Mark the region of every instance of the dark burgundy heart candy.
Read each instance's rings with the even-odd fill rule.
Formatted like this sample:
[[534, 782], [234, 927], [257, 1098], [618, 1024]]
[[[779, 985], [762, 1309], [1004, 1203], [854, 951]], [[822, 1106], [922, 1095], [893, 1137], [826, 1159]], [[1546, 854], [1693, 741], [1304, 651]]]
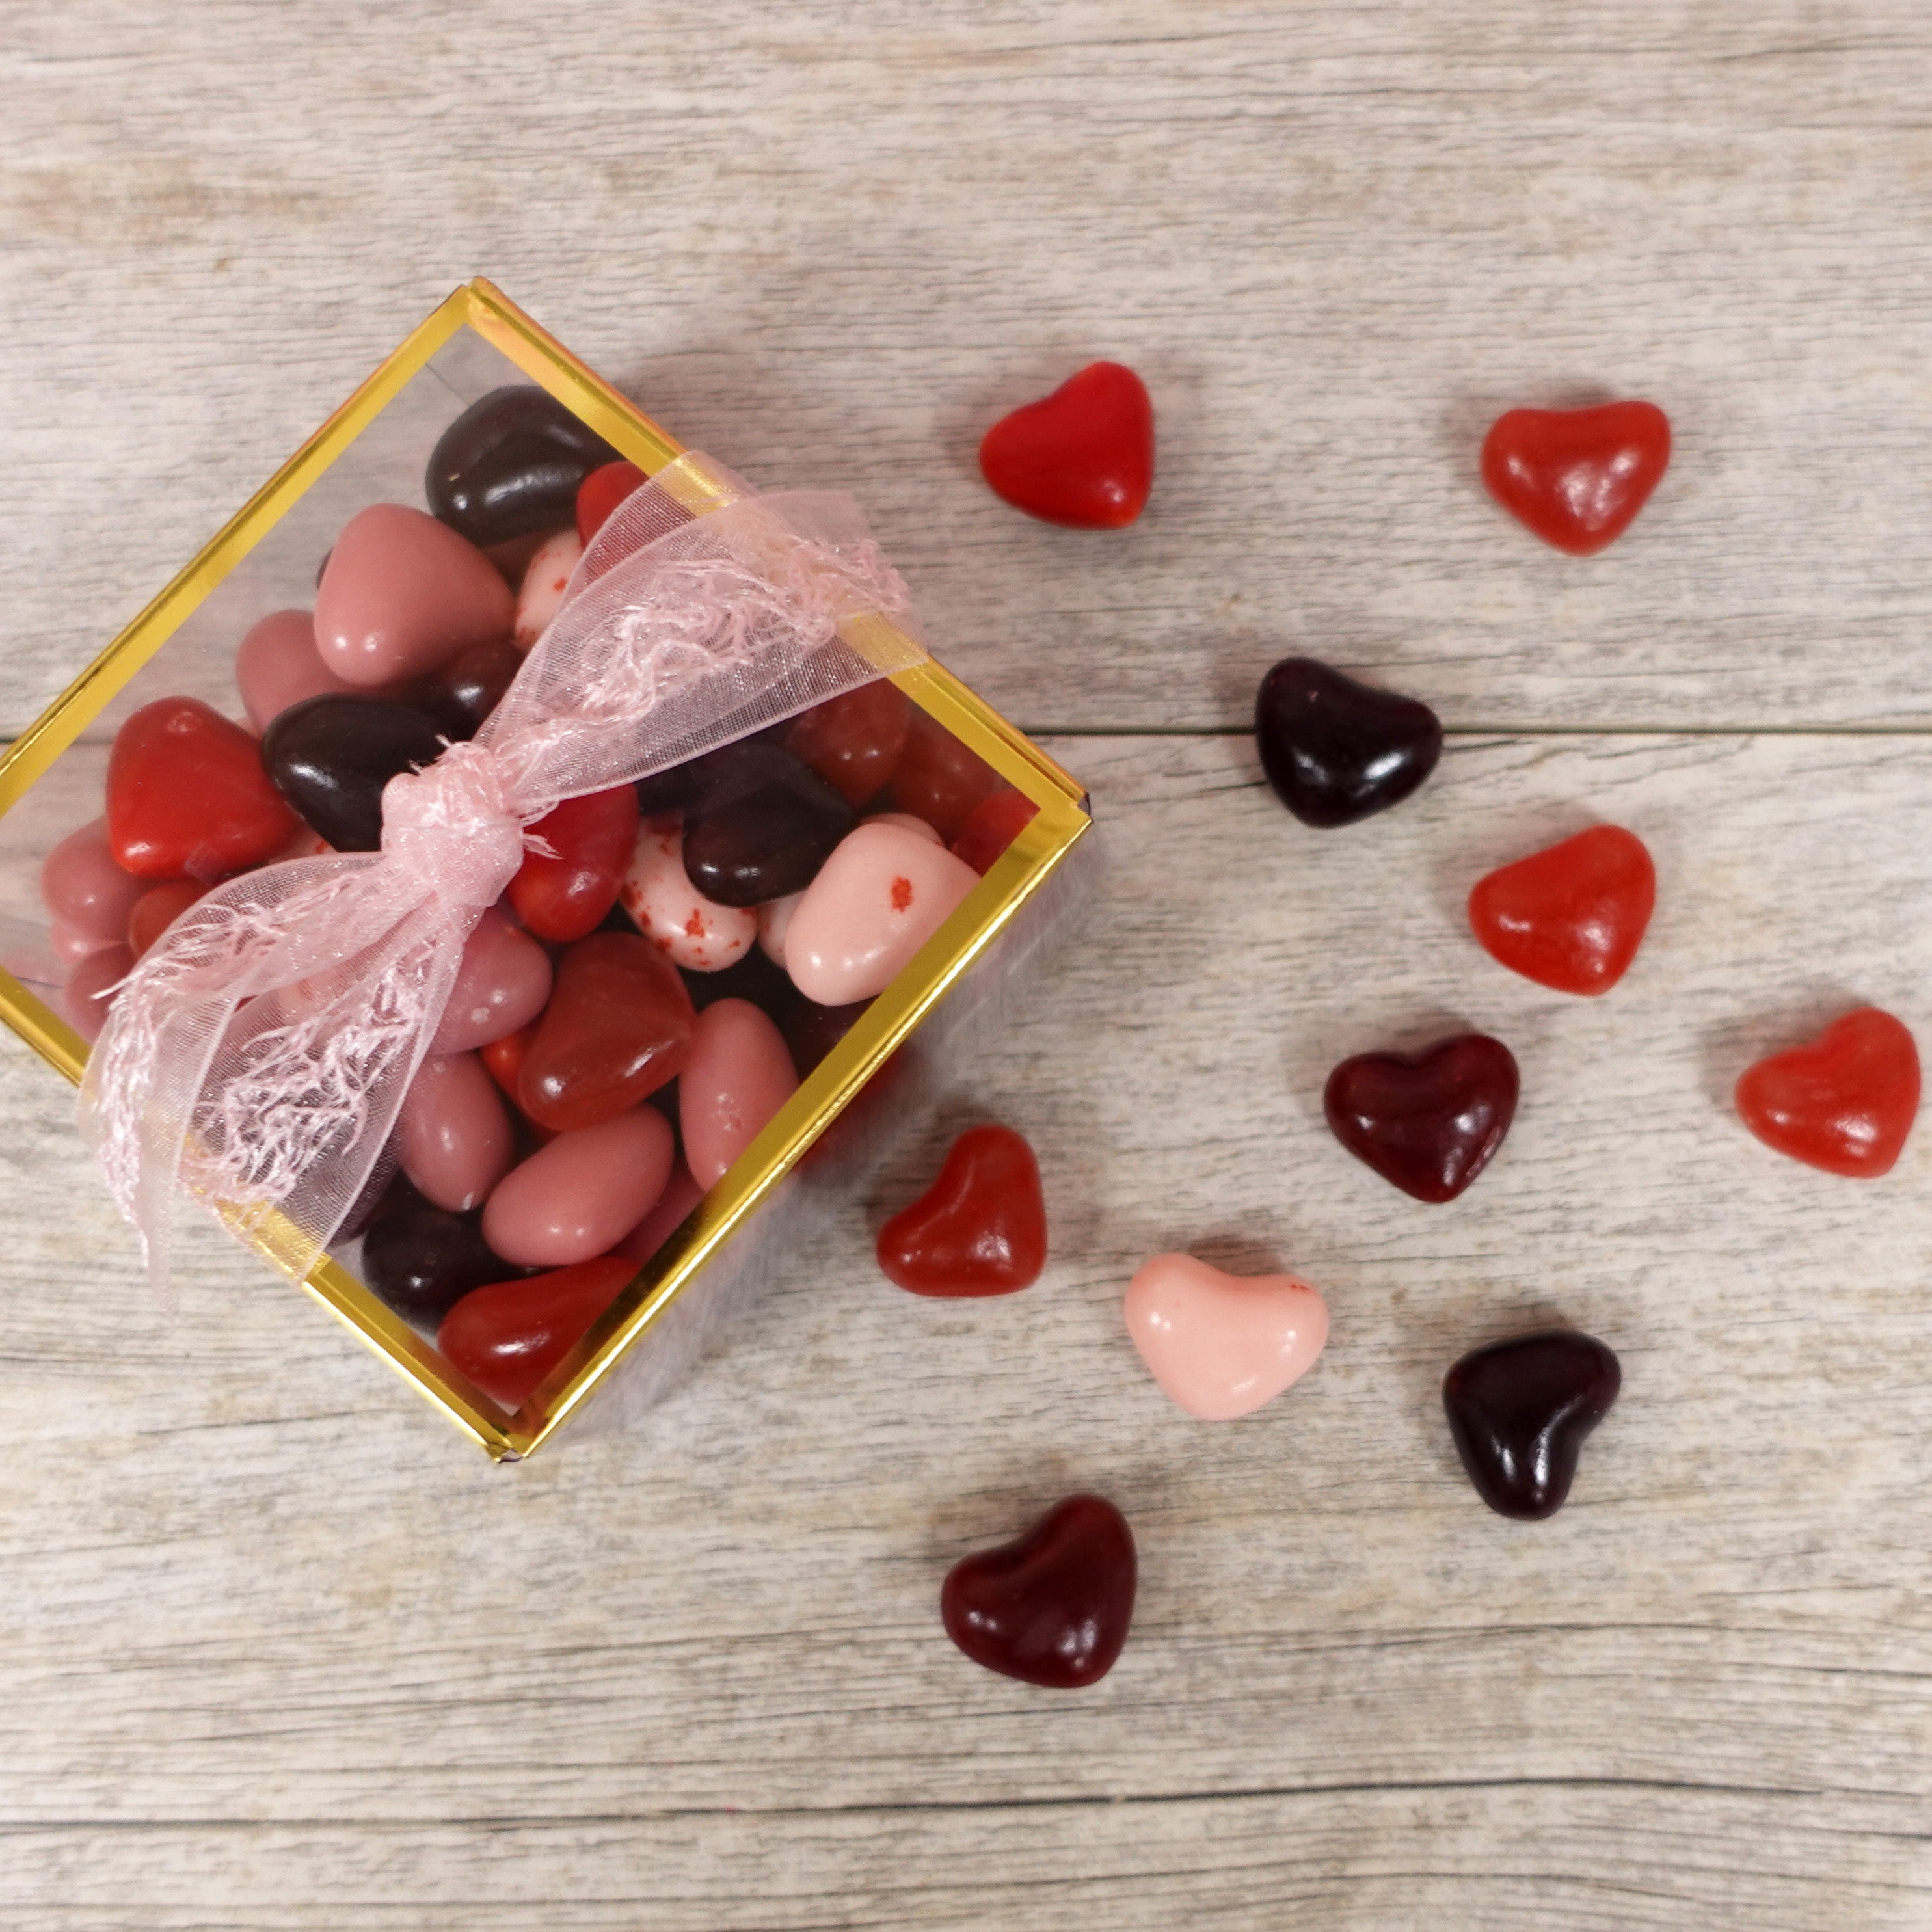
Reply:
[[432, 453], [425, 475], [425, 492], [431, 512], [478, 547], [574, 525], [578, 490], [592, 472], [618, 460], [617, 452], [560, 401], [534, 386], [510, 386], [491, 392], [463, 411], [446, 429]]
[[1258, 693], [1255, 729], [1261, 760], [1270, 785], [1292, 812], [1304, 824], [1323, 830], [1352, 824], [1397, 804], [1418, 789], [1432, 772], [1441, 754], [1443, 730], [1436, 713], [1420, 701], [1364, 684], [1312, 658], [1294, 656], [1277, 663], [1264, 677]]
[[949, 1572], [941, 1592], [941, 1614], [947, 1634], [967, 1657], [988, 1670], [1047, 1688], [1079, 1688], [1096, 1682], [1112, 1667], [1124, 1643], [1132, 1617], [1137, 1580], [1137, 1558], [1132, 1533], [1123, 1514], [1097, 1495], [1082, 1494], [1066, 1498], [1012, 1542], [964, 1558]]
[[418, 1198], [379, 1212], [364, 1235], [362, 1269], [364, 1282], [405, 1319], [433, 1328], [470, 1290], [526, 1273], [502, 1261], [489, 1249], [481, 1232], [482, 1212], [455, 1213]]
[[261, 742], [260, 760], [276, 788], [323, 840], [338, 851], [372, 851], [381, 848], [382, 790], [392, 776], [433, 764], [444, 749], [444, 734], [434, 720], [412, 708], [383, 699], [326, 693], [291, 706], [272, 721]]
[[734, 745], [704, 760], [696, 798], [686, 814], [682, 854], [686, 874], [696, 890], [717, 904], [740, 908], [758, 905], [804, 890], [856, 821], [855, 813], [841, 794], [801, 760], [776, 743], [752, 740]]
[[1450, 1430], [1462, 1463], [1479, 1495], [1497, 1513], [1519, 1520], [1540, 1520], [1554, 1514], [1569, 1495], [1582, 1444], [1613, 1404], [1622, 1384], [1618, 1358], [1604, 1342], [1576, 1330], [1558, 1328], [1538, 1331], [1480, 1348], [1459, 1360], [1444, 1378], [1443, 1399]]
[[1453, 1200], [1468, 1186], [1499, 1148], [1512, 1121], [1520, 1085], [1516, 1064], [1508, 1047], [1490, 1036], [1470, 1033], [1442, 1040], [1420, 1053], [1376, 1052], [1358, 1056], [1338, 1064], [1326, 1083], [1324, 1109], [1332, 1130], [1344, 1147], [1395, 1186], [1426, 1203]]

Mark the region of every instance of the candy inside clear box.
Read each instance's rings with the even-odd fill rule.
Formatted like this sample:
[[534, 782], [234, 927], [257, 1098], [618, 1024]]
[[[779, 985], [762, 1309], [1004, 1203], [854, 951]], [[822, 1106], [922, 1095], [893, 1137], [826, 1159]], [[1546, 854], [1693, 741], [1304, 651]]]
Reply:
[[[360, 1280], [361, 1238], [338, 1242], [301, 1283], [496, 1460], [524, 1457], [586, 1409], [610, 1422], [661, 1394], [796, 1250], [805, 1224], [858, 1189], [879, 1157], [910, 1128], [1064, 934], [1098, 863], [1085, 798], [1079, 784], [930, 658], [891, 674], [922, 734], [944, 733], [1034, 808], [947, 919], [817, 1062], [801, 1053], [800, 1087], [520, 1406], [508, 1409], [443, 1359], [432, 1325], [412, 1326]], [[159, 698], [194, 698], [241, 724], [248, 722], [235, 674], [238, 642], [267, 613], [314, 604], [319, 568], [345, 523], [373, 502], [424, 506], [424, 469], [440, 436], [466, 407], [506, 386], [533, 385], [547, 392], [646, 475], [670, 475], [682, 446], [579, 362], [487, 281], [461, 287], [422, 324], [0, 760], [0, 1016], [62, 1076], [78, 1080], [88, 1048], [63, 1015], [63, 988], [72, 968], [58, 953], [39, 882], [43, 860], [60, 841], [103, 814], [109, 755], [120, 725]], [[244, 1237], [269, 1264], [293, 1274], [270, 1228]], [[125, 1292], [138, 1293], [131, 1234]]]

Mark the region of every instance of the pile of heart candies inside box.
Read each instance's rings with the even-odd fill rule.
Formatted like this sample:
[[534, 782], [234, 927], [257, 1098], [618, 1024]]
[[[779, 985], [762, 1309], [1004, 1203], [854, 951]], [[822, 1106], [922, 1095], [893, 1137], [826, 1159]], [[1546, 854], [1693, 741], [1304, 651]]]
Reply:
[[[530, 829], [544, 841], [468, 943], [455, 993], [398, 1122], [395, 1179], [358, 1210], [364, 1280], [496, 1400], [520, 1405], [1012, 838], [1033, 806], [883, 681], [641, 784], [570, 800]], [[190, 698], [158, 700], [126, 720], [110, 756], [105, 817], [64, 839], [42, 873], [56, 946], [71, 963], [64, 1010], [90, 1038], [131, 962], [214, 882], [286, 856], [380, 846], [382, 785], [481, 726], [556, 609], [583, 544], [642, 477], [539, 391], [516, 388], [472, 404], [440, 441], [426, 478], [430, 513], [381, 503], [352, 517], [322, 567], [314, 610], [276, 612], [240, 640], [235, 676], [253, 733]], [[1126, 1640], [1138, 1575], [1132, 1533], [1113, 1504], [1088, 1493], [1067, 1497], [1012, 1542], [966, 1557], [944, 1580], [941, 1620], [962, 1652], [990, 1670], [1052, 1688], [1089, 1685], [1107, 1674]], [[1328, 1321], [1318, 1290], [1291, 1275], [1236, 1278], [1184, 1253], [1150, 1259], [1126, 1290], [1126, 1325], [1154, 1379], [1190, 1414], [1220, 1420], [1251, 1412], [1291, 1387], [1319, 1357]], [[1567, 1498], [1583, 1442], [1618, 1395], [1618, 1358], [1587, 1333], [1549, 1328], [1480, 1347], [1449, 1368], [1442, 1388], [1450, 1432], [1477, 1492], [1503, 1516], [1546, 1518]], [[1342, 1147], [1416, 1199], [1446, 1203], [1474, 1183], [1508, 1135], [1519, 1095], [1517, 1064], [1502, 1041], [1472, 1034], [1344, 1060], [1328, 1079], [1325, 1117]], [[1441, 754], [1442, 728], [1427, 706], [1298, 657], [1275, 665], [1258, 694], [1256, 738], [1269, 784], [1303, 824], [1338, 829], [1400, 803], [1426, 782]], [[1654, 869], [1634, 832], [1600, 824], [1475, 881], [1468, 902], [1473, 937], [1501, 964], [1561, 994], [1604, 995], [1630, 966], [1653, 911]], [[1881, 1176], [1899, 1157], [1920, 1097], [1915, 1043], [1898, 1019], [1867, 1007], [1744, 1072], [1736, 1105], [1753, 1133], [1787, 1156], [1852, 1178]], [[1154, 478], [1154, 410], [1133, 370], [1103, 362], [993, 425], [980, 452], [986, 482], [1021, 512], [1076, 529], [1121, 528], [1141, 514]], [[1481, 472], [1497, 501], [1545, 542], [1578, 555], [1609, 546], [1641, 509], [1670, 460], [1664, 412], [1634, 400], [1574, 411], [1510, 410], [1489, 431]], [[930, 1190], [880, 1231], [877, 1254], [891, 1281], [925, 1296], [990, 1296], [1028, 1288], [1045, 1268], [1048, 1228], [1038, 1165], [1020, 1135], [992, 1124], [960, 1137]]]

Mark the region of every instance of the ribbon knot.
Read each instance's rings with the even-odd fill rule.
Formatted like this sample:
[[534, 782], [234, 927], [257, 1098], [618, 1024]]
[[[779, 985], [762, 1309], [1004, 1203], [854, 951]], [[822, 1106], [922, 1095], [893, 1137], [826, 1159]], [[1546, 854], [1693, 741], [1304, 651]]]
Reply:
[[390, 778], [382, 793], [382, 854], [421, 883], [424, 896], [452, 905], [482, 910], [500, 898], [520, 866], [524, 850], [523, 820], [508, 805], [500, 761], [488, 747], [469, 742], [451, 744], [434, 764]]

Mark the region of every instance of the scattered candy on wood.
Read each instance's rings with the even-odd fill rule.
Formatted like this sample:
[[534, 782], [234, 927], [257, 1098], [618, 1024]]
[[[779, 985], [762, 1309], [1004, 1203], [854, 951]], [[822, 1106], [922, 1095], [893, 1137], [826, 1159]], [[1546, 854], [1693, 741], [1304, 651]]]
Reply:
[[1438, 764], [1443, 742], [1441, 722], [1430, 707], [1414, 699], [1360, 682], [1312, 658], [1293, 656], [1276, 663], [1263, 680], [1257, 697], [1255, 730], [1260, 761], [1273, 790], [1298, 819], [1314, 828], [1328, 829], [1352, 824], [1399, 803], [1420, 788]]
[[613, 1120], [678, 1076], [686, 1063], [696, 1028], [697, 1013], [676, 969], [656, 946], [642, 937], [599, 932], [568, 947], [557, 963], [552, 996], [524, 1055], [518, 1083], [518, 1104], [533, 1121], [562, 1132]]
[[979, 883], [977, 874], [949, 851], [900, 827], [872, 823], [854, 830], [826, 860], [792, 915], [785, 936], [786, 969], [806, 998], [822, 1005], [839, 1006], [872, 998], [889, 984]]
[[538, 387], [514, 384], [492, 391], [464, 410], [442, 434], [427, 466], [424, 483], [427, 500], [434, 514], [476, 545], [495, 544], [534, 533], [574, 526], [577, 494], [591, 472], [620, 460], [615, 450], [559, 400]]
[[1010, 1294], [1034, 1284], [1044, 1268], [1048, 1246], [1046, 1209], [1037, 1164], [1027, 1140], [1010, 1128], [988, 1124], [970, 1130], [954, 1142], [938, 1178], [926, 1193], [885, 1223], [877, 1238], [876, 1253], [882, 1271], [897, 1286], [921, 1295], [951, 1299]]
[[1446, 1038], [1417, 1053], [1372, 1052], [1348, 1058], [1334, 1067], [1325, 1086], [1324, 1114], [1331, 1130], [1343, 1147], [1389, 1182], [1418, 1200], [1436, 1204], [1452, 1200], [1465, 1191], [1492, 1159], [1509, 1130], [1519, 1096], [1519, 1071], [1513, 1054], [1499, 1040], [1470, 1033]]
[[458, 1301], [437, 1329], [437, 1348], [451, 1365], [506, 1410], [519, 1410], [576, 1346], [636, 1274], [636, 1264], [624, 1257], [605, 1256], [525, 1280], [502, 1281], [477, 1288]]
[[1327, 1340], [1329, 1313], [1317, 1290], [1292, 1274], [1234, 1276], [1184, 1252], [1156, 1256], [1137, 1272], [1126, 1292], [1124, 1312], [1129, 1333], [1155, 1382], [1180, 1408], [1202, 1420], [1231, 1420], [1256, 1411], [1296, 1382], [1315, 1364]]
[[658, 1202], [669, 1178], [676, 1148], [669, 1121], [653, 1106], [643, 1106], [593, 1126], [561, 1133], [508, 1172], [490, 1193], [482, 1222], [484, 1238], [494, 1252], [518, 1264], [554, 1267], [571, 1264], [610, 1252]]
[[422, 512], [398, 504], [379, 502], [359, 512], [344, 526], [330, 555], [317, 590], [314, 622], [317, 646], [325, 665], [344, 682], [358, 688], [388, 685], [434, 670], [467, 645], [508, 636], [512, 627], [513, 603], [507, 584], [488, 558], [447, 526]]
[[506, 896], [526, 928], [540, 939], [568, 944], [596, 930], [618, 898], [636, 846], [641, 818], [634, 788], [626, 784], [566, 800], [527, 828], [526, 837], [544, 841], [550, 851], [527, 850]]
[[1104, 360], [1085, 367], [1047, 396], [1014, 410], [987, 431], [979, 452], [981, 470], [988, 484], [1005, 502], [1045, 522], [1083, 530], [1118, 529], [1132, 524], [1142, 514], [1154, 478], [1155, 445], [1154, 411], [1145, 386], [1132, 368]]
[[706, 1190], [716, 1184], [790, 1099], [800, 1082], [784, 1038], [768, 1015], [746, 999], [728, 998], [708, 1005], [700, 1015], [688, 1058], [679, 1080], [679, 1117], [686, 1160], [695, 1180]]
[[963, 1558], [947, 1574], [941, 1593], [941, 1618], [948, 1636], [969, 1659], [987, 1670], [1045, 1688], [1078, 1688], [1098, 1682], [1116, 1662], [1130, 1631], [1137, 1584], [1137, 1556], [1131, 1529], [1118, 1508], [1100, 1496], [1082, 1493], [1058, 1503], [1017, 1540]]
[[1671, 451], [1671, 428], [1664, 412], [1646, 400], [1628, 400], [1570, 410], [1511, 410], [1496, 421], [1485, 439], [1480, 458], [1484, 482], [1497, 502], [1544, 542], [1572, 555], [1588, 556], [1602, 550], [1623, 532], [1641, 509], [1666, 470]]
[[498, 1089], [475, 1053], [428, 1055], [416, 1072], [397, 1120], [396, 1144], [403, 1171], [418, 1191], [433, 1204], [458, 1213], [481, 1206], [512, 1166], [514, 1149], [510, 1123]]
[[1454, 1440], [1466, 1472], [1483, 1500], [1500, 1514], [1521, 1520], [1539, 1520], [1552, 1515], [1569, 1496], [1582, 1444], [1610, 1409], [1621, 1388], [1621, 1368], [1616, 1355], [1602, 1342], [1574, 1330], [1556, 1328], [1531, 1333], [1476, 1349], [1459, 1360], [1444, 1378], [1443, 1400]]
[[756, 908], [725, 906], [706, 897], [691, 881], [684, 862], [682, 829], [676, 818], [667, 816], [644, 819], [636, 837], [632, 858], [620, 890], [619, 902], [644, 935], [679, 966], [698, 972], [716, 972], [733, 965], [752, 949], [758, 932]]
[[458, 972], [430, 1048], [431, 1053], [446, 1054], [480, 1049], [528, 1026], [540, 1016], [549, 998], [554, 978], [550, 958], [532, 938], [494, 907], [486, 910], [465, 945]]
[[515, 602], [512, 628], [513, 645], [525, 653], [537, 642], [561, 608], [569, 580], [581, 556], [584, 545], [574, 530], [564, 530], [550, 536], [534, 551], [521, 577]]
[[1648, 850], [1635, 835], [1618, 826], [1602, 824], [1488, 874], [1471, 891], [1468, 915], [1476, 938], [1499, 963], [1539, 984], [1574, 995], [1593, 996], [1607, 992], [1624, 976], [1636, 954], [1654, 908], [1656, 873]]
[[1744, 1072], [1735, 1090], [1736, 1109], [1748, 1128], [1766, 1144], [1794, 1160], [1847, 1178], [1874, 1179], [1889, 1172], [1898, 1160], [1914, 1124], [1921, 1097], [1921, 1066], [1912, 1035], [1900, 1021], [1881, 1010], [1866, 1006], [1844, 1015], [1815, 1040], [1762, 1060]]
[[260, 762], [279, 794], [337, 851], [375, 851], [381, 848], [382, 790], [392, 777], [429, 766], [440, 756], [446, 736], [437, 723], [422, 712], [394, 700], [364, 695], [326, 694], [303, 700], [280, 712], [271, 723], [260, 742]]
[[262, 769], [257, 741], [249, 732], [191, 697], [156, 700], [135, 711], [120, 727], [110, 753], [106, 781], [106, 824], [110, 851], [121, 869], [146, 880], [190, 878], [208, 884], [267, 862], [296, 836], [300, 824]]

